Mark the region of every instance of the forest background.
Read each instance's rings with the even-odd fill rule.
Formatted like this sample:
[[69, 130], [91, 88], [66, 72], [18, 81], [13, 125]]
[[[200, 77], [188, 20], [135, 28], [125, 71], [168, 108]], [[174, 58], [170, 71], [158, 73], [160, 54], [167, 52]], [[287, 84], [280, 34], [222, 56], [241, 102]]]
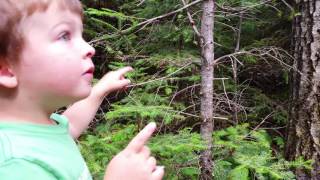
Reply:
[[[204, 179], [199, 157], [207, 145], [203, 140], [200, 132], [202, 120], [200, 115], [201, 107], [201, 36], [199, 32], [202, 15], [202, 0], [83, 0], [85, 11], [85, 37], [96, 49], [94, 60], [96, 67], [95, 75], [97, 79], [107, 72], [125, 66], [132, 66], [135, 70], [127, 76], [133, 83], [127, 90], [109, 95], [105, 100], [89, 130], [79, 140], [79, 146], [95, 179], [102, 179], [106, 165], [117, 152], [124, 148], [132, 137], [151, 120], [157, 122], [159, 128], [148, 145], [160, 164], [165, 166], [165, 179]], [[298, 169], [309, 175], [313, 168], [314, 159], [300, 155], [286, 159], [285, 149], [290, 111], [290, 90], [293, 71], [298, 71], [294, 68], [293, 43], [293, 24], [295, 17], [300, 16], [293, 1], [275, 0], [216, 0], [214, 11], [214, 55], [213, 104], [212, 108], [214, 127], [212, 135], [212, 148], [213, 170], [210, 177], [219, 180], [229, 179], [233, 180], [260, 179], [300, 179], [296, 174]]]

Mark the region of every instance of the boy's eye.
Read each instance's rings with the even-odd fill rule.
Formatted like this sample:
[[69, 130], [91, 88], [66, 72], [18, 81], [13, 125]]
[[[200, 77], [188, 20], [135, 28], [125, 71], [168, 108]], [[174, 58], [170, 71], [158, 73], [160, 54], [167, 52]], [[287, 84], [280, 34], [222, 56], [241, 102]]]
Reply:
[[61, 36], [60, 34], [58, 39], [61, 40], [67, 41], [71, 39], [71, 36], [70, 32], [64, 31], [66, 32], [61, 33]]

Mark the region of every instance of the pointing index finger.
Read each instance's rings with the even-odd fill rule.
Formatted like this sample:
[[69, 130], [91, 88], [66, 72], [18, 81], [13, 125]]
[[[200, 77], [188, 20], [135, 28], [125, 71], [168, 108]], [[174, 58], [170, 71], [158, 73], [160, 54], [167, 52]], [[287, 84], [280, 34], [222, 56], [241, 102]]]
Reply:
[[121, 75], [123, 75], [133, 70], [133, 68], [129, 66], [125, 67], [124, 67], [117, 70], [119, 72], [120, 72]]
[[140, 152], [140, 151], [144, 146], [155, 130], [156, 129], [156, 125], [153, 121], [152, 123], [150, 123], [135, 136], [131, 141], [126, 148], [127, 151], [136, 152]]

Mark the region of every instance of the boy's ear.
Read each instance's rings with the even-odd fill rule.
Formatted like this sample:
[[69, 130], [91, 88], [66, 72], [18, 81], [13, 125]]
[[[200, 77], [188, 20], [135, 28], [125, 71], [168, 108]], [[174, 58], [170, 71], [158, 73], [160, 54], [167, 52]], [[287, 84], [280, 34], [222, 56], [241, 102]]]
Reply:
[[13, 88], [17, 87], [18, 83], [17, 78], [13, 71], [13, 70], [9, 64], [1, 60], [0, 63], [0, 86], [2, 86], [8, 88]]

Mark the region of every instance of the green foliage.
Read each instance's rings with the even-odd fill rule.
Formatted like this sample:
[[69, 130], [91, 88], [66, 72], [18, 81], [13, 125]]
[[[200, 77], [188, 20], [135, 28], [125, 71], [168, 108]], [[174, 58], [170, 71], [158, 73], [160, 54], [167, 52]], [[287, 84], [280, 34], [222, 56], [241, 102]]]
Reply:
[[[169, 179], [195, 179], [199, 173], [198, 160], [198, 152], [203, 149], [202, 141], [199, 134], [190, 132], [188, 129], [183, 129], [177, 134], [168, 134], [155, 136], [148, 145], [156, 158], [157, 158], [159, 164], [165, 165], [166, 169], [166, 177]], [[131, 124], [123, 126], [118, 124], [112, 125], [104, 125], [96, 130], [94, 133], [88, 134], [82, 137], [81, 138], [79, 145], [81, 151], [84, 156], [90, 170], [94, 178], [101, 179], [103, 176], [106, 165], [112, 158], [115, 155], [123, 149], [137, 132], [137, 127]]]
[[[165, 0], [161, 1], [153, 0], [143, 1], [112, 0], [107, 2], [107, 6], [86, 9], [85, 36], [96, 40], [104, 36], [104, 40], [93, 43], [97, 50], [96, 60], [97, 74], [103, 74], [108, 70], [113, 70], [129, 65], [133, 67], [135, 71], [127, 75], [133, 86], [126, 92], [125, 97], [109, 106], [108, 112], [101, 114], [104, 119], [97, 122], [97, 127], [82, 137], [79, 145], [95, 178], [101, 179], [107, 162], [128, 143], [131, 138], [148, 122], [155, 121], [161, 124], [159, 131], [149, 144], [159, 163], [166, 166], [166, 179], [198, 179], [200, 171], [198, 159], [203, 146], [200, 136], [199, 129], [200, 91], [197, 85], [201, 80], [200, 73], [201, 57], [198, 39], [191, 26], [185, 10], [173, 15], [153, 22], [145, 26], [137, 26], [137, 24], [151, 18], [173, 11], [183, 6], [180, 0]], [[256, 179], [291, 179], [295, 178], [289, 168], [302, 167], [309, 168], [311, 162], [301, 159], [291, 162], [285, 161], [280, 155], [285, 142], [281, 137], [269, 134], [262, 130], [249, 130], [260, 124], [262, 119], [273, 112], [272, 116], [268, 120], [268, 126], [284, 126], [287, 121], [287, 112], [275, 107], [278, 101], [284, 101], [288, 96], [287, 91], [274, 95], [268, 94], [258, 87], [251, 87], [246, 83], [246, 79], [239, 78], [238, 84], [234, 83], [231, 65], [228, 60], [215, 66], [215, 77], [225, 77], [230, 79], [223, 82], [219, 80], [214, 81], [215, 89], [215, 114], [230, 117], [233, 110], [226, 102], [226, 93], [229, 100], [237, 101], [243, 106], [235, 123], [229, 117], [229, 121], [216, 121], [218, 131], [213, 134], [214, 139], [215, 179], [221, 180]], [[288, 36], [291, 26], [289, 22], [295, 13], [288, 13], [284, 6], [279, 5], [279, 1], [274, 1], [257, 6], [262, 1], [256, 0], [217, 0], [218, 4], [215, 19], [215, 59], [234, 52], [237, 36], [237, 30], [240, 19], [237, 12], [224, 12], [219, 7], [229, 8], [233, 11], [246, 6], [251, 6], [244, 13], [241, 30], [240, 49], [248, 50], [268, 46], [275, 46], [288, 47]], [[256, 65], [262, 61], [261, 57], [250, 55], [243, 55], [238, 59], [246, 66]], [[200, 30], [201, 8], [200, 3], [189, 8], [196, 25]], [[239, 122], [246, 122], [251, 124], [228, 127], [230, 121], [235, 124]], [[288, 74], [282, 74], [287, 86]], [[238, 72], [240, 76], [243, 72], [241, 66]], [[87, 1], [88, 5], [94, 1]]]
[[[182, 58], [186, 57], [186, 55], [182, 57], [177, 55], [167, 54], [169, 55], [156, 55], [151, 58], [153, 59], [145, 59], [139, 60], [134, 63], [135, 71], [128, 74], [128, 78], [133, 82], [137, 84], [142, 83], [143, 87], [139, 86], [131, 90], [129, 95], [120, 101], [113, 104], [110, 111], [106, 113], [105, 118], [109, 120], [118, 120], [125, 119], [140, 123], [152, 121], [163, 122], [167, 125], [176, 121], [184, 120], [185, 118], [181, 113], [186, 106], [179, 102], [171, 103], [172, 99], [171, 97], [175, 92], [177, 88], [176, 83], [180, 81], [197, 81], [196, 76], [184, 77], [185, 73], [193, 70], [190, 68], [182, 71], [178, 71], [179, 68], [175, 65], [181, 62], [183, 64]], [[164, 78], [160, 80], [152, 80], [152, 76], [145, 73], [145, 71], [149, 71], [155, 69], [162, 72], [162, 77], [168, 76], [168, 78]], [[125, 65], [122, 63], [111, 63], [109, 66], [110, 69], [116, 69]], [[167, 66], [159, 66], [159, 62], [156, 61], [161, 61], [162, 64]]]
[[123, 126], [123, 125], [118, 124], [111, 127], [107, 125], [102, 125], [97, 129], [95, 133], [91, 133], [86, 135], [81, 138], [78, 145], [83, 155], [94, 178], [102, 179], [107, 164], [112, 158], [112, 157], [123, 149], [136, 132], [136, 126], [132, 125]]
[[276, 109], [274, 108], [277, 103], [283, 98], [285, 98], [282, 94], [274, 96], [273, 98], [268, 96], [260, 90], [255, 88], [248, 88], [246, 92], [250, 98], [246, 101], [246, 105], [251, 108], [248, 108], [247, 120], [250, 120], [251, 123], [260, 123], [260, 121], [268, 116], [270, 116], [269, 121], [273, 122], [279, 126], [285, 126], [287, 122], [288, 114], [288, 112], [287, 112], [282, 109]]
[[172, 108], [165, 106], [159, 106], [139, 105], [135, 105], [129, 106], [131, 105], [125, 105], [121, 106], [113, 105], [113, 110], [107, 113], [105, 118], [110, 120], [117, 119], [136, 119], [136, 121], [141, 121], [145, 120], [150, 121], [162, 121], [166, 124], [170, 123], [175, 119], [184, 119], [184, 117], [178, 114], [176, 114], [169, 111], [173, 109]]
[[138, 9], [136, 10], [137, 16], [140, 16], [147, 19], [150, 18], [165, 14], [174, 10], [181, 6], [179, 0], [164, 0], [160, 1], [156, 0], [148, 0], [147, 2], [146, 0], [141, 9]]
[[199, 152], [204, 149], [203, 142], [201, 139], [199, 134], [190, 132], [191, 131], [187, 129], [183, 129], [177, 134], [168, 134], [156, 136], [150, 143], [150, 147], [160, 161], [160, 165], [161, 164], [165, 165], [166, 173], [165, 179], [197, 179], [199, 173], [198, 160]]
[[85, 11], [87, 14], [88, 15], [100, 17], [104, 17], [115, 18], [122, 21], [127, 20], [128, 20], [134, 23], [136, 18], [132, 17], [133, 16], [128, 16], [124, 14], [110, 9], [104, 8], [98, 10], [98, 9], [89, 8]]
[[[294, 175], [289, 169], [293, 167], [298, 167], [311, 168], [311, 161], [306, 161], [300, 158], [293, 162], [289, 162], [280, 157], [274, 157], [272, 152], [271, 143], [271, 138], [264, 130], [252, 131], [248, 130], [248, 123], [218, 131], [213, 134], [215, 145], [214, 152], [214, 156], [217, 160], [215, 163], [215, 169], [214, 173], [215, 179], [222, 180], [229, 180], [250, 179], [253, 175], [258, 179], [294, 179]], [[197, 179], [200, 172], [198, 162], [198, 158], [200, 151], [204, 149], [203, 141], [198, 133], [193, 133], [188, 129], [184, 129], [175, 134], [170, 133], [164, 134], [159, 134], [153, 138], [148, 145], [151, 149], [154, 155], [158, 160], [159, 164], [165, 165], [166, 169], [166, 179]], [[132, 124], [123, 125], [106, 123], [98, 128], [93, 132], [82, 137], [79, 146], [85, 158], [92, 173], [95, 178], [102, 178], [105, 169], [105, 166], [111, 159], [116, 154], [123, 149], [137, 132], [137, 126]]]
[[[216, 179], [228, 179], [232, 180], [245, 179], [250, 179], [251, 176], [255, 176], [258, 179], [294, 179], [294, 175], [289, 169], [293, 167], [300, 167], [309, 168], [311, 164], [310, 160], [305, 162], [302, 158], [292, 162], [285, 161], [282, 157], [274, 157], [271, 145], [272, 141], [269, 135], [263, 130], [251, 131], [248, 129], [249, 123], [237, 126], [227, 128], [223, 130], [217, 131], [213, 135], [216, 148], [215, 153], [215, 159], [219, 159], [218, 166], [215, 170]], [[228, 172], [220, 173], [222, 167], [226, 167]]]
[[230, 173], [228, 177], [228, 179], [241, 180], [248, 180], [249, 178], [249, 169], [244, 165], [240, 165], [230, 171]]

